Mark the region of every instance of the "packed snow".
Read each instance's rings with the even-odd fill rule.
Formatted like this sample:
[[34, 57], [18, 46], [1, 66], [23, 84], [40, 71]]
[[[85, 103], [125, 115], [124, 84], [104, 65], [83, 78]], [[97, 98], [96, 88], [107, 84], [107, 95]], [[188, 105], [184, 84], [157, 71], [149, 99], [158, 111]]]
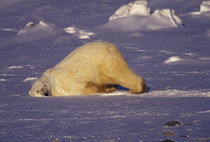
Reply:
[[89, 31], [79, 29], [75, 27], [68, 27], [64, 29], [65, 32], [71, 34], [72, 34], [81, 39], [89, 39], [90, 37], [96, 35], [92, 32], [87, 32]]
[[[34, 1], [20, 0], [0, 0], [0, 105], [0, 142], [21, 142], [25, 141], [36, 142], [96, 142], [100, 141], [107, 142], [119, 142], [123, 141], [130, 142], [173, 141], [177, 142], [186, 141], [209, 141], [210, 102], [210, 31], [210, 2], [206, 0], [138, 0], [134, 1], [128, 0], [80, 0], [75, 1], [71, 0], [54, 1], [50, 0], [38, 0]], [[33, 82], [42, 75], [45, 70], [54, 66], [77, 47], [92, 41], [109, 41], [115, 44], [123, 54], [129, 65], [135, 72], [143, 77], [147, 84], [147, 92], [140, 95], [128, 93], [127, 89], [119, 85], [119, 91], [108, 94], [98, 94], [86, 96], [62, 97], [45, 97], [39, 98], [31, 97], [27, 94]]]
[[122, 31], [131, 32], [136, 31], [155, 30], [176, 27], [181, 27], [182, 25], [182, 20], [175, 14], [175, 10], [171, 9], [157, 9], [153, 12], [151, 14], [150, 9], [147, 5], [147, 1], [145, 0], [138, 0], [122, 6], [117, 10], [116, 10], [114, 14], [110, 17], [109, 18], [109, 22], [102, 26], [101, 28], [104, 29], [111, 29], [115, 31]]
[[27, 23], [24, 28], [19, 30], [17, 34], [17, 36], [21, 37], [22, 38], [26, 38], [25, 40], [29, 40], [27, 38], [30, 38], [31, 40], [35, 40], [43, 38], [49, 36], [53, 35], [57, 33], [55, 26], [51, 24], [48, 24], [43, 21], [38, 21], [40, 22], [36, 24], [36, 25], [32, 22]]
[[210, 15], [209, 12], [210, 14], [210, 1], [203, 1], [200, 5], [200, 11], [196, 12], [198, 11], [194, 12], [191, 12], [192, 16], [193, 15], [205, 14]]

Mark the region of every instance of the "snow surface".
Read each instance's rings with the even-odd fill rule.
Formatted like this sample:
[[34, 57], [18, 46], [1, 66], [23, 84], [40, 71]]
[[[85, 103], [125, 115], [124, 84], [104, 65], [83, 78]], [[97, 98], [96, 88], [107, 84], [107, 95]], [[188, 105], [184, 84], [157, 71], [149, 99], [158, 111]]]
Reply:
[[[115, 0], [88, 0], [84, 1], [62, 0], [58, 1], [44, 0], [31, 1], [23, 0], [15, 0], [11, 1], [1, 0], [0, 5], [0, 126], [0, 142], [21, 142], [25, 141], [36, 142], [70, 142], [96, 142], [100, 141], [107, 142], [146, 142], [170, 140], [177, 141], [209, 141], [210, 107], [210, 35], [209, 1], [199, 0], [151, 0], [145, 1]], [[107, 40], [117, 45], [131, 67], [144, 78], [148, 86], [148, 92], [141, 95], [128, 94], [125, 88], [119, 87], [120, 91], [110, 94], [100, 94], [88, 96], [64, 97], [52, 97], [34, 98], [27, 94], [34, 80], [41, 76], [46, 69], [52, 67], [77, 47], [85, 43], [96, 40], [101, 41]], [[164, 125], [171, 121], [178, 121], [182, 124], [176, 127]]]
[[104, 30], [109, 29], [120, 31], [132, 32], [135, 31], [156, 30], [166, 28], [179, 27], [183, 24], [180, 18], [176, 15], [174, 10], [168, 9], [157, 9], [153, 12], [150, 15], [150, 8], [148, 8], [146, 0], [138, 0], [122, 6], [117, 10], [116, 10], [114, 14], [110, 17], [109, 18], [109, 22], [102, 26], [101, 28]]
[[194, 12], [191, 12], [192, 16], [193, 15], [205, 14], [210, 15], [210, 1], [203, 1], [200, 5], [200, 11], [196, 12], [198, 11]]

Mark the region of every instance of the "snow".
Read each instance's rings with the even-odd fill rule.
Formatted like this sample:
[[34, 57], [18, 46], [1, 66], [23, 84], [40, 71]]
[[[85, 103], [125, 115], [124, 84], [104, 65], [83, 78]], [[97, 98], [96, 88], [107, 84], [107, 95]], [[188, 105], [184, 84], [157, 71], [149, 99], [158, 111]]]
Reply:
[[200, 5], [200, 11], [196, 12], [198, 11], [194, 12], [191, 12], [192, 15], [207, 14], [207, 16], [210, 11], [210, 1], [203, 1]]
[[81, 39], [90, 39], [91, 36], [96, 35], [92, 32], [89, 32], [85, 30], [79, 29], [75, 27], [66, 27], [68, 28], [64, 28], [64, 31], [67, 33], [72, 34]]
[[[142, 0], [138, 1], [122, 0], [88, 0], [84, 1], [80, 0], [74, 1], [64, 0], [60, 1], [42, 0], [31, 1], [21, 0], [15, 0], [11, 1], [1, 0], [0, 5], [0, 101], [0, 142], [21, 142], [25, 141], [36, 142], [66, 142], [70, 141], [77, 142], [88, 142], [107, 141], [118, 142], [122, 141], [131, 142], [141, 141], [143, 142], [171, 140], [176, 141], [209, 141], [210, 105], [210, 48], [209, 1], [199, 0], [175, 0], [171, 1], [165, 0]], [[85, 43], [95, 41], [109, 41], [117, 45], [132, 69], [144, 78], [148, 86], [148, 92], [140, 95], [129, 94], [125, 88], [119, 87], [119, 91], [109, 94], [98, 94], [86, 96], [60, 97], [31, 97], [27, 94], [34, 80], [41, 76], [44, 71], [56, 64], [77, 47]], [[171, 126], [165, 126], [165, 124], [172, 121], [178, 121], [181, 125], [175, 127]]]
[[203, 1], [201, 5], [200, 6], [200, 12], [205, 12], [210, 11], [210, 1]]
[[106, 30], [107, 29], [111, 29], [115, 31], [124, 31], [129, 32], [136, 31], [155, 30], [167, 28], [177, 27], [181, 27], [182, 25], [182, 20], [175, 14], [175, 10], [167, 9], [157, 9], [152, 13], [150, 15], [150, 8], [147, 7], [147, 1], [143, 0], [140, 0], [124, 5], [117, 10], [115, 12], [110, 18], [109, 16], [109, 22], [102, 26], [101, 28]]
[[131, 94], [127, 93], [124, 91], [118, 91], [113, 93], [103, 94], [98, 94], [98, 95], [106, 97], [109, 96], [131, 96], [147, 98], [158, 98], [156, 97], [166, 98], [171, 97], [169, 98], [178, 97], [186, 97], [184, 98], [189, 97], [210, 97], [210, 91], [201, 91], [203, 92], [195, 90], [189, 91], [177, 90], [173, 90], [169, 89], [171, 90], [157, 91], [153, 91], [143, 94], [139, 96], [134, 95], [136, 94]]
[[0, 79], [0, 82], [4, 82], [8, 80], [5, 79]]
[[170, 63], [182, 61], [182, 59], [181, 58], [177, 56], [172, 56], [174, 57], [171, 57], [165, 61], [164, 62], [164, 63], [169, 64]]
[[140, 1], [135, 1], [130, 3], [126, 5], [121, 6], [118, 10], [116, 10], [114, 14], [110, 17], [109, 16], [109, 21], [110, 21], [121, 18], [126, 18], [126, 17], [135, 15], [148, 16], [150, 15], [150, 10], [147, 6], [147, 1], [143, 0], [138, 0]]
[[24, 82], [33, 81], [37, 79], [38, 78], [31, 77], [27, 77], [29, 78], [26, 78], [22, 81]]
[[27, 41], [27, 38], [31, 38], [31, 40], [35, 40], [45, 37], [53, 35], [57, 33], [55, 26], [51, 24], [46, 23], [43, 21], [38, 21], [40, 22], [36, 24], [36, 25], [32, 22], [27, 23], [24, 28], [24, 29], [19, 30], [17, 34], [17, 36], [20, 36], [22, 38], [26, 38]]

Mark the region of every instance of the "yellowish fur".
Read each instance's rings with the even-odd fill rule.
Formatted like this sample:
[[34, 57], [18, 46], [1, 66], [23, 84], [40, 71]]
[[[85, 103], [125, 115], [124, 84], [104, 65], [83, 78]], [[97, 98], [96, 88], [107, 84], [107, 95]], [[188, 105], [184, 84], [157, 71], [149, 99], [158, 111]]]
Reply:
[[143, 79], [131, 70], [127, 64], [124, 58], [116, 46], [109, 42], [91, 42], [79, 47], [71, 53], [60, 62], [54, 67], [45, 71], [42, 77], [37, 80], [33, 85], [29, 93], [32, 96], [64, 96], [86, 94], [90, 94], [99, 93], [103, 92], [108, 93], [116, 90], [115, 84], [117, 84], [130, 89], [130, 93], [141, 93], [146, 91], [146, 86]]

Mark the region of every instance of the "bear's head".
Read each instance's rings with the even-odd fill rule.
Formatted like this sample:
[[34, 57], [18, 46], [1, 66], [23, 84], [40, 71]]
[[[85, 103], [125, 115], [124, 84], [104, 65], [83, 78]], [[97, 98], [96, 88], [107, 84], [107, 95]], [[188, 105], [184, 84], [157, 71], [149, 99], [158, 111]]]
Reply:
[[51, 86], [47, 76], [42, 76], [42, 77], [38, 79], [34, 82], [30, 91], [29, 90], [29, 95], [32, 96], [38, 97], [47, 96], [52, 96], [51, 89], [50, 85]]

